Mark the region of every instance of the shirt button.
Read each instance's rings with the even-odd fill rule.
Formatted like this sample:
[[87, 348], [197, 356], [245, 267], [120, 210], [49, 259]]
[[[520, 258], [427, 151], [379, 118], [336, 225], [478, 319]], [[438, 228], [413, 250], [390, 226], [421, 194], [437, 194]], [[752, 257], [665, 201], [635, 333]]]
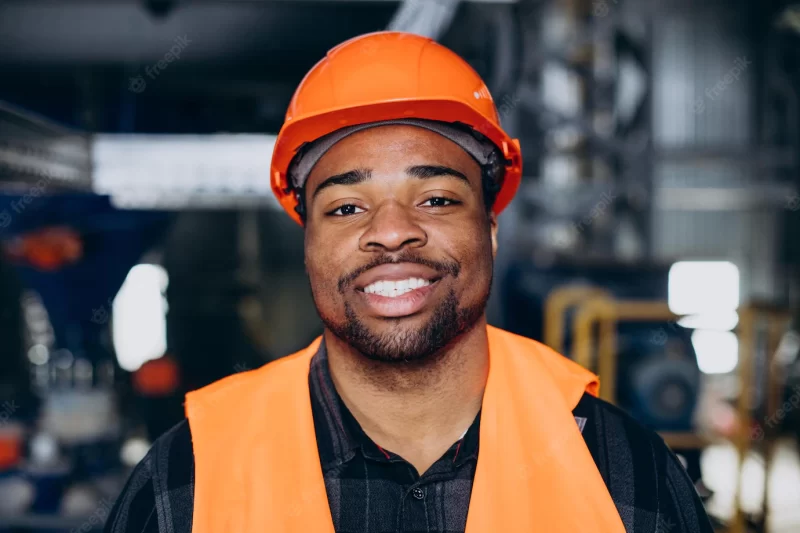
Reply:
[[425, 491], [423, 489], [419, 488], [415, 488], [412, 490], [412, 494], [415, 499], [420, 500], [424, 499], [425, 495]]

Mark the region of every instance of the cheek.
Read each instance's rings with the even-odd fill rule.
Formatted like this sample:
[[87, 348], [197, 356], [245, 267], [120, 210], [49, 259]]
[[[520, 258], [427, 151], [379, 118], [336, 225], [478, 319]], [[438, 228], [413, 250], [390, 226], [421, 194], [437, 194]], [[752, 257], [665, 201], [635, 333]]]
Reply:
[[493, 262], [491, 236], [489, 231], [481, 228], [474, 231], [457, 231], [441, 237], [449, 243], [446, 249], [450, 250], [449, 255], [459, 262], [461, 269], [459, 284], [463, 285], [464, 294], [468, 295], [480, 288], [482, 289], [490, 283]]
[[341, 277], [346, 274], [346, 260], [350, 254], [344, 252], [346, 248], [342, 243], [326, 241], [326, 237], [307, 233], [305, 245], [305, 263], [313, 295], [318, 304], [329, 303], [339, 298], [338, 282]]
[[326, 276], [330, 271], [329, 267], [331, 260], [327, 255], [326, 251], [313, 243], [307, 240], [305, 248], [305, 265], [312, 291], [316, 299], [323, 294], [324, 290], [330, 283]]
[[483, 290], [491, 283], [491, 278], [493, 274], [493, 257], [491, 239], [489, 233], [477, 235], [472, 244], [471, 251], [472, 265], [471, 272], [475, 283], [480, 285]]

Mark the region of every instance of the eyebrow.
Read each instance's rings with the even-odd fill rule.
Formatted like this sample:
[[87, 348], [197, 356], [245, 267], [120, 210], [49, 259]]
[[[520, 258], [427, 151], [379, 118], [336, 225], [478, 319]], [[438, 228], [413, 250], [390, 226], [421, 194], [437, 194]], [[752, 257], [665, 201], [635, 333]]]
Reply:
[[419, 165], [406, 168], [406, 173], [412, 176], [423, 179], [445, 176], [451, 176], [462, 180], [468, 184], [470, 183], [466, 175], [450, 167], [438, 165]]
[[354, 185], [371, 179], [371, 169], [356, 169], [343, 173], [332, 176], [324, 180], [316, 189], [313, 193], [312, 199], [316, 197], [321, 191], [328, 187], [336, 185]]
[[[350, 171], [332, 176], [324, 180], [316, 189], [312, 195], [312, 199], [316, 197], [322, 190], [328, 187], [336, 185], [352, 185], [364, 182], [370, 180], [372, 176], [370, 169], [355, 169]], [[409, 175], [421, 179], [426, 179], [444, 176], [451, 176], [470, 184], [466, 175], [450, 167], [438, 165], [417, 165], [408, 167], [404, 171]]]

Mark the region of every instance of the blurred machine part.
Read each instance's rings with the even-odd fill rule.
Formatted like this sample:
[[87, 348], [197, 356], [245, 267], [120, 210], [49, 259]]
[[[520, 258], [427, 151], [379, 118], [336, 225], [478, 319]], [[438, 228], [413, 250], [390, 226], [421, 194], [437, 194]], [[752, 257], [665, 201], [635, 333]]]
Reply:
[[646, 31], [641, 20], [623, 17], [617, 13], [623, 6], [615, 2], [555, 2], [529, 2], [523, 12], [525, 27], [540, 28], [525, 38], [521, 81], [515, 95], [518, 105], [514, 111], [526, 125], [520, 132], [529, 180], [521, 192], [518, 246], [535, 250], [541, 255], [556, 253], [587, 257], [615, 256], [630, 259], [647, 257], [648, 161], [650, 146], [648, 123], [651, 83], [645, 47]]
[[439, 40], [450, 25], [461, 0], [445, 0], [434, 2], [423, 0], [402, 0], [392, 20], [386, 29], [396, 31], [401, 31], [421, 35]]
[[618, 362], [617, 393], [619, 405], [648, 427], [663, 431], [692, 431], [694, 427], [694, 416], [701, 390], [701, 377], [689, 332], [681, 327], [660, 336], [661, 328], [670, 327], [668, 322], [656, 322], [648, 324], [632, 326], [620, 326], [620, 337], [618, 345]]
[[[0, 520], [0, 527], [42, 527], [69, 524], [62, 515], [78, 512], [87, 495], [112, 494], [119, 490], [120, 457], [118, 449], [131, 421], [119, 415], [126, 396], [115, 376], [115, 356], [109, 330], [111, 307], [115, 296], [132, 265], [155, 244], [170, 220], [169, 214], [154, 212], [125, 212], [112, 208], [109, 198], [91, 193], [90, 137], [56, 126], [31, 114], [0, 105], [0, 285], [2, 289], [3, 373], [0, 377], [0, 473], [5, 511]], [[76, 516], [79, 525], [84, 517]]]
[[214, 209], [269, 207], [277, 206], [270, 188], [269, 168], [263, 162], [269, 160], [275, 140], [275, 135], [235, 134], [195, 135], [137, 135], [99, 134], [92, 137], [93, 189], [96, 193], [110, 196], [114, 206], [123, 209]]
[[43, 194], [45, 190], [89, 190], [91, 185], [90, 135], [68, 129], [15, 107], [0, 100], [0, 181], [5, 191], [15, 187], [24, 192], [18, 203], [11, 206], [11, 211], [3, 211], [9, 214], [23, 210], [35, 198]]
[[[504, 217], [500, 262], [508, 249], [527, 250], [534, 261], [554, 261], [558, 256], [670, 262], [679, 257], [731, 261], [740, 267], [743, 299], [786, 298], [786, 264], [780, 249], [797, 249], [790, 241], [798, 222], [800, 131], [797, 124], [799, 75], [796, 58], [797, 36], [789, 31], [792, 9], [775, 4], [713, 2], [701, 5], [685, 0], [677, 2], [573, 1], [522, 2], [521, 26], [541, 31], [524, 33], [521, 72], [511, 111], [524, 152], [526, 176], [513, 213]], [[787, 245], [780, 247], [780, 234]]]
[[639, 317], [636, 321], [621, 319], [613, 323], [614, 332], [601, 328], [601, 335], [614, 335], [616, 339], [612, 348], [615, 360], [614, 379], [604, 378], [603, 398], [616, 402], [643, 423], [655, 430], [670, 431], [690, 431], [693, 427], [693, 417], [700, 392], [701, 374], [689, 330], [676, 324], [667, 307], [670, 265], [603, 262], [565, 261], [540, 266], [522, 259], [510, 269], [504, 284], [506, 288], [504, 306], [508, 314], [506, 320], [514, 332], [534, 338], [549, 340], [555, 332], [545, 335], [545, 330], [554, 317], [546, 315], [553, 296], [565, 287], [596, 288], [575, 299], [572, 308], [562, 308], [555, 311], [563, 316], [558, 325], [564, 343], [554, 347], [591, 367], [578, 352], [586, 348], [573, 342], [580, 318], [580, 304], [599, 297], [634, 302], [662, 301], [663, 312], [650, 316], [636, 312]]

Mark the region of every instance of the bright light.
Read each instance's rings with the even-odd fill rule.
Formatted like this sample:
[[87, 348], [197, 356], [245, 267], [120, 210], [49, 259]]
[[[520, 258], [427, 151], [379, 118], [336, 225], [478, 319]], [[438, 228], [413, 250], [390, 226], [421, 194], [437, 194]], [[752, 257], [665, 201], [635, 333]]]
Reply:
[[130, 467], [134, 467], [145, 457], [151, 446], [150, 442], [143, 438], [137, 437], [133, 437], [124, 443], [120, 451], [120, 457], [123, 464]]
[[738, 363], [738, 340], [735, 334], [729, 331], [696, 330], [692, 334], [692, 341], [697, 357], [699, 369], [706, 374], [719, 374], [731, 372], [735, 369]]
[[109, 195], [114, 205], [124, 208], [199, 208], [227, 206], [232, 207], [256, 206], [279, 207], [271, 190], [269, 163], [276, 139], [276, 135], [252, 134], [175, 135], [146, 134], [97, 134], [92, 137], [92, 185], [95, 192]]
[[115, 349], [120, 366], [127, 371], [135, 371], [146, 362], [163, 356], [166, 350], [166, 303], [164, 295], [168, 281], [167, 273], [160, 265], [140, 264], [131, 269], [113, 303], [113, 338]]
[[695, 329], [692, 335], [692, 341], [697, 357], [698, 365], [701, 371], [708, 374], [728, 373], [734, 370], [738, 363], [738, 339], [732, 331], [738, 323], [738, 315], [736, 311], [740, 303], [739, 280], [739, 269], [733, 263], [725, 261], [688, 261], [674, 263], [669, 271], [668, 294], [668, 302], [671, 312], [680, 315], [689, 315], [679, 320], [679, 324], [685, 327]]
[[49, 360], [50, 356], [48, 348], [42, 344], [36, 344], [31, 346], [28, 352], [28, 358], [32, 364], [41, 366], [46, 364]]
[[701, 314], [689, 315], [679, 319], [678, 324], [683, 327], [691, 329], [700, 329], [722, 331], [728, 331], [732, 330], [737, 326], [739, 318], [735, 311], [730, 311], [726, 312], [720, 312], [713, 314]]
[[735, 264], [725, 261], [716, 262], [708, 261], [690, 261], [673, 263], [669, 273], [668, 292], [668, 303], [671, 311], [679, 315], [696, 314], [716, 314], [729, 312], [738, 308], [739, 302], [739, 271]]

